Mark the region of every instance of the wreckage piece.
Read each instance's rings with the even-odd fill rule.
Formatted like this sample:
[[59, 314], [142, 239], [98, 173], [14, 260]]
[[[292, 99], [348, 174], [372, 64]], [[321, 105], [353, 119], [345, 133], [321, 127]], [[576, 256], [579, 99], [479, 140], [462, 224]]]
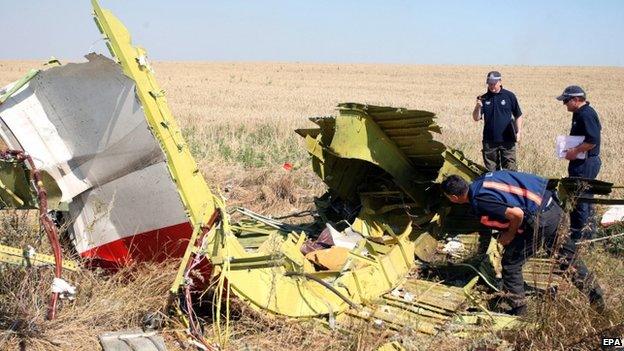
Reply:
[[167, 349], [163, 337], [154, 331], [149, 331], [145, 332], [139, 329], [140, 330], [131, 330], [119, 332], [110, 332], [99, 335], [99, 338], [103, 351], [166, 351]]
[[[16, 248], [4, 245], [0, 245], [0, 262], [26, 267], [30, 267], [53, 266], [55, 263], [54, 257], [50, 255], [35, 252], [33, 248], [25, 249]], [[78, 271], [80, 266], [74, 261], [64, 259], [62, 263], [63, 270]]]
[[[351, 331], [350, 325], [356, 321], [361, 320], [369, 322], [377, 328], [394, 330], [404, 332], [411, 329], [415, 332], [431, 335], [443, 331], [449, 331], [458, 336], [468, 336], [468, 330], [478, 332], [497, 331], [517, 326], [515, 317], [496, 314], [486, 310], [482, 313], [465, 311], [470, 307], [484, 310], [473, 293], [473, 288], [479, 279], [472, 270], [466, 275], [474, 278], [464, 287], [449, 286], [444, 282], [435, 282], [418, 279], [413, 269], [405, 275], [405, 279], [392, 290], [362, 303], [354, 303], [355, 299], [351, 300], [347, 310], [332, 311], [327, 315], [317, 315], [318, 322], [330, 328], [348, 333]], [[265, 246], [255, 252], [254, 241], [250, 241], [252, 251], [259, 255], [263, 253], [265, 257], [256, 261], [244, 260], [233, 261], [230, 270], [242, 270], [263, 267], [284, 265], [286, 259], [278, 253], [269, 255], [265, 254], [284, 244], [284, 237], [293, 242], [303, 240], [301, 236], [284, 232], [275, 229], [271, 230], [258, 221], [254, 226], [250, 220], [245, 226], [237, 226], [235, 232], [237, 237], [273, 235], [271, 239], [265, 241]], [[339, 273], [346, 274], [350, 271], [357, 272], [357, 264], [363, 261], [355, 261], [348, 265], [348, 258], [342, 269], [313, 271], [313, 267], [303, 260], [304, 269], [312, 273], [284, 273], [312, 280], [309, 284], [328, 284], [332, 287], [341, 286], [333, 282]], [[468, 248], [476, 245], [476, 235], [467, 235], [462, 237]], [[426, 237], [428, 233], [421, 233], [418, 238]], [[342, 295], [343, 290], [338, 290], [343, 298], [349, 295]], [[266, 283], [275, 284], [276, 280], [271, 280]], [[367, 285], [362, 285], [361, 289], [367, 289]], [[294, 292], [289, 296], [297, 296]], [[275, 298], [280, 299], [276, 292]], [[314, 263], [314, 257], [310, 262]]]
[[212, 193], [200, 172], [187, 144], [182, 137], [182, 133], [168, 107], [164, 92], [157, 83], [147, 57], [147, 53], [144, 49], [132, 46], [130, 34], [122, 23], [109, 11], [101, 8], [96, 0], [92, 0], [94, 11], [94, 19], [99, 29], [107, 41], [107, 45], [112, 54], [118, 61], [123, 70], [124, 74], [134, 81], [136, 94], [145, 113], [145, 117], [152, 133], [159, 142], [167, 161], [167, 166], [191, 221], [193, 228], [198, 228], [208, 221], [215, 209]]
[[[42, 173], [36, 166], [33, 158], [22, 150], [3, 150], [0, 151], [0, 159], [20, 164], [24, 168], [24, 172], [18, 172], [19, 175], [29, 174], [28, 184], [31, 184], [33, 196], [36, 195], [37, 207], [39, 214], [38, 218], [41, 226], [45, 232], [53, 252], [54, 264], [54, 278], [52, 286], [52, 292], [47, 315], [48, 319], [54, 319], [56, 314], [56, 308], [59, 297], [63, 297], [66, 295], [59, 295], [66, 290], [75, 290], [72, 286], [66, 283], [62, 278], [63, 261], [61, 248], [59, 240], [58, 230], [49, 213], [47, 193], [44, 187]], [[64, 287], [54, 287], [60, 284]]]
[[351, 324], [358, 319], [365, 320], [379, 329], [389, 329], [403, 333], [412, 332], [430, 335], [434, 335], [449, 328], [449, 324], [469, 307], [473, 305], [471, 296], [472, 290], [478, 279], [474, 278], [465, 287], [457, 287], [446, 285], [441, 282], [434, 282], [418, 279], [409, 279], [399, 288], [385, 295], [374, 304], [358, 311], [350, 310], [345, 314], [337, 318], [337, 328], [344, 328]]
[[439, 132], [439, 128], [434, 122], [435, 115], [431, 112], [364, 105], [352, 103], [338, 104], [339, 116], [333, 117], [309, 118], [320, 127], [316, 129], [298, 129], [296, 132], [305, 138], [307, 149], [313, 157], [313, 169], [328, 186], [346, 200], [357, 200], [359, 191], [374, 191], [379, 189], [363, 189], [366, 185], [375, 186], [366, 182], [368, 177], [380, 175], [373, 166], [381, 169], [391, 175], [396, 185], [414, 202], [421, 208], [426, 208], [425, 186], [437, 177], [439, 167], [443, 164], [442, 152], [446, 149], [443, 144], [433, 140], [432, 132]]
[[[358, 193], [378, 190], [380, 177], [367, 181], [370, 177], [390, 175], [394, 183], [419, 207], [427, 209], [430, 198], [426, 196], [426, 189], [434, 182], [450, 174], [456, 174], [471, 179], [486, 172], [485, 168], [469, 160], [459, 151], [447, 148], [444, 144], [433, 139], [434, 133], [440, 133], [440, 128], [435, 122], [435, 114], [427, 111], [349, 103], [338, 104], [339, 115], [335, 116], [309, 118], [320, 127], [313, 129], [296, 129], [297, 133], [305, 138], [306, 148], [312, 157], [313, 169], [328, 186], [345, 200], [358, 200]], [[380, 168], [385, 174], [376, 172], [375, 168]]]
[[[14, 159], [0, 159], [0, 209], [35, 209], [39, 207], [38, 196], [36, 190], [31, 182], [32, 172], [23, 162], [19, 162]], [[58, 210], [60, 204], [61, 192], [56, 183], [47, 172], [41, 171], [42, 185], [46, 192], [47, 206], [49, 210]]]
[[559, 179], [549, 179], [548, 188], [552, 190], [556, 190], [560, 200], [568, 206], [572, 206], [573, 203], [582, 202], [609, 205], [624, 205], [624, 199], [611, 196], [614, 189], [622, 189], [622, 186], [616, 186], [612, 183], [600, 180], [577, 177], [567, 177]]
[[405, 351], [405, 347], [404, 349], [399, 342], [393, 341], [394, 342], [389, 342], [382, 345], [378, 347], [375, 351]]
[[[305, 234], [289, 235], [285, 239], [278, 235], [271, 236], [255, 253], [247, 253], [239, 244], [235, 237], [226, 235], [224, 247], [228, 250], [227, 261], [221, 262], [215, 257], [212, 261], [217, 269], [225, 276], [231, 289], [239, 297], [255, 308], [274, 313], [294, 317], [309, 317], [341, 313], [351, 306], [367, 303], [390, 291], [402, 281], [413, 266], [414, 249], [410, 240], [411, 226], [407, 226], [406, 231], [397, 236], [397, 244], [385, 245], [362, 239], [358, 246], [349, 252], [347, 261], [341, 270], [327, 271], [317, 271], [301, 252], [301, 247], [305, 239]], [[359, 263], [352, 269], [348, 268], [348, 261]]]
[[409, 332], [429, 335], [437, 335], [441, 333], [451, 334], [458, 337], [474, 337], [474, 335], [501, 331], [519, 327], [524, 324], [517, 317], [489, 311], [480, 305], [480, 301], [476, 298], [473, 290], [479, 279], [475, 277], [462, 287], [451, 286], [443, 283], [411, 278], [398, 289], [384, 295], [382, 299], [365, 309], [358, 311], [350, 310], [345, 314], [337, 318], [337, 328], [344, 328], [357, 319], [364, 320], [381, 330], [393, 330], [404, 334]]
[[105, 57], [92, 54], [87, 56], [88, 62], [49, 68], [40, 72], [25, 83], [0, 106], [1, 134], [4, 141], [11, 148], [23, 150], [33, 157], [38, 167], [48, 173], [62, 193], [62, 202], [69, 202], [69, 219], [76, 249], [81, 256], [105, 265], [118, 265], [142, 260], [181, 256], [185, 247], [179, 240], [188, 240], [191, 232], [182, 204], [167, 171], [164, 157], [148, 128], [141, 106], [136, 99], [134, 82], [125, 76], [117, 64]]
[[522, 327], [536, 327], [533, 325], [529, 324], [516, 316], [506, 314], [487, 311], [481, 312], [471, 312], [459, 314], [452, 320], [448, 331], [459, 337], [473, 338], [478, 335], [482, 335], [487, 333], [498, 332], [506, 330], [516, 329]]
[[[408, 217], [417, 226], [428, 225], [438, 211], [439, 216], [436, 220], [443, 228], [437, 231], [468, 233], [484, 228], [472, 216], [468, 216], [466, 209], [459, 211], [452, 206], [444, 205], [436, 184], [447, 175], [456, 174], [470, 180], [486, 172], [485, 168], [465, 158], [460, 151], [449, 149], [433, 138], [434, 133], [440, 133], [440, 128], [435, 122], [435, 116], [432, 112], [399, 108], [346, 103], [338, 105], [338, 116], [309, 118], [320, 127], [313, 129], [297, 129], [297, 133], [305, 138], [306, 147], [312, 158], [313, 170], [329, 187], [330, 197], [338, 197], [351, 204], [352, 208], [361, 208], [357, 216], [363, 223], [359, 231], [375, 236], [380, 235], [384, 225], [404, 225]], [[445, 215], [452, 210], [459, 212], [449, 217], [450, 223], [444, 223]]]
[[409, 240], [411, 226], [402, 234], [397, 236], [397, 243], [389, 246], [372, 242], [364, 242], [358, 252], [352, 252], [352, 259], [367, 263], [365, 267], [355, 271], [322, 273], [324, 284], [308, 278], [316, 273], [299, 250], [306, 236], [270, 239], [254, 253], [247, 252], [232, 233], [226, 215], [222, 212], [219, 219], [210, 226], [206, 217], [214, 218], [216, 202], [196, 166], [166, 106], [163, 94], [157, 87], [146, 60], [144, 50], [133, 47], [126, 29], [110, 12], [101, 9], [94, 0], [95, 17], [99, 27], [108, 39], [112, 53], [118, 59], [126, 74], [136, 82], [137, 93], [146, 112], [147, 121], [166, 154], [168, 165], [190, 217], [194, 235], [183, 259], [178, 277], [171, 288], [176, 293], [180, 285], [188, 285], [188, 270], [203, 256], [207, 257], [214, 266], [214, 274], [220, 274], [226, 278], [230, 289], [253, 307], [284, 315], [299, 317], [325, 315], [345, 310], [350, 305], [334, 291], [336, 291], [354, 303], [361, 303], [378, 297], [396, 286], [413, 266], [413, 247]]
[[[188, 303], [190, 299], [189, 273], [200, 261], [198, 246], [216, 235], [214, 229], [219, 226], [228, 227], [225, 207], [218, 198], [214, 197], [198, 167], [167, 104], [164, 92], [157, 83], [147, 57], [147, 52], [143, 49], [132, 45], [130, 34], [124, 25], [110, 11], [101, 8], [96, 0], [92, 0], [95, 22], [106, 40], [107, 45], [113, 57], [117, 59], [125, 74], [136, 83], [136, 94], [145, 112], [145, 119], [153, 135], [159, 143], [165, 156], [167, 169], [177, 191], [190, 225], [184, 229], [184, 233], [189, 234], [189, 241], [178, 242], [180, 249], [184, 251], [182, 262], [170, 290], [172, 294], [177, 294], [183, 286]], [[191, 318], [191, 331], [201, 343], [201, 337]], [[217, 250], [212, 250], [212, 254], [217, 254]]]
[[[39, 194], [37, 194], [37, 186], [45, 190], [45, 199], [48, 210], [58, 210], [60, 205], [61, 191], [52, 177], [46, 171], [30, 169], [23, 159], [19, 159], [15, 157], [14, 153], [8, 152], [9, 145], [6, 141], [10, 135], [5, 132], [7, 128], [3, 121], [0, 118], [0, 149], [2, 149], [2, 156], [0, 159], [0, 209], [8, 208], [17, 209], [34, 209], [39, 207]], [[33, 69], [27, 74], [19, 80], [0, 90], [0, 107], [41, 71]], [[41, 181], [41, 184], [33, 184], [32, 179], [36, 177]], [[12, 144], [17, 144], [15, 140], [12, 140]]]

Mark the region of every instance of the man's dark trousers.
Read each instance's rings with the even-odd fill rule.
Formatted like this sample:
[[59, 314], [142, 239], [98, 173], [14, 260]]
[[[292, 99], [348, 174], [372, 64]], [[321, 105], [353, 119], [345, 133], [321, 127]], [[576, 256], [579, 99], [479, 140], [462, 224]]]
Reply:
[[484, 165], [488, 171], [504, 170], [517, 171], [516, 154], [516, 142], [487, 142], [483, 141], [483, 148], [482, 152], [484, 161]]
[[[573, 210], [570, 214], [570, 221], [571, 237], [575, 242], [584, 239], [589, 239], [595, 234], [595, 224], [593, 220], [594, 212], [593, 204], [577, 202]], [[568, 168], [568, 173], [570, 177], [580, 177], [592, 179], [596, 179], [601, 167], [601, 160], [599, 156], [590, 156], [586, 159], [580, 161], [579, 159], [570, 161]], [[587, 197], [591, 197], [591, 194], [581, 194]]]
[[575, 243], [570, 237], [558, 238], [558, 228], [563, 212], [560, 206], [553, 199], [541, 212], [536, 223], [532, 225], [528, 224], [523, 233], [517, 234], [513, 241], [505, 247], [502, 259], [503, 275], [503, 290], [511, 295], [510, 300], [514, 313], [521, 314], [526, 310], [524, 279], [522, 273], [522, 268], [527, 259], [533, 256], [539, 247], [543, 245], [550, 256], [556, 250], [556, 257], [560, 263], [560, 269], [565, 271], [572, 265], [572, 280], [576, 287], [588, 296], [591, 303], [602, 297], [602, 292], [593, 275], [587, 268], [583, 261], [577, 257], [577, 248]]

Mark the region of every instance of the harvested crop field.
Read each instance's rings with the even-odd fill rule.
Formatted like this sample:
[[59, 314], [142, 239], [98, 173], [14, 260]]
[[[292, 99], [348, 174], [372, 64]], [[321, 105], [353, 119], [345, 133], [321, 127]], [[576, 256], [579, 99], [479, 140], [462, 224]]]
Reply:
[[[306, 117], [330, 115], [339, 102], [354, 102], [428, 110], [436, 113], [443, 130], [442, 140], [453, 147], [461, 149], [472, 159], [480, 160], [481, 123], [472, 122], [471, 114], [476, 96], [485, 92], [484, 74], [495, 67], [503, 73], [503, 87], [516, 93], [525, 118], [525, 132], [518, 156], [521, 170], [554, 177], [565, 176], [566, 163], [554, 158], [554, 138], [569, 131], [570, 115], [562, 104], [554, 99], [567, 85], [578, 84], [585, 88], [589, 100], [598, 112], [603, 126], [604, 160], [600, 177], [621, 183], [624, 177], [616, 167], [624, 158], [619, 150], [624, 150], [623, 101], [624, 68], [611, 67], [447, 66], [344, 64], [273, 63], [155, 62], [156, 78], [167, 93], [169, 104], [195, 151], [195, 158], [201, 163], [228, 164], [250, 168], [279, 165], [285, 161], [306, 162], [306, 154], [293, 130], [312, 125]], [[0, 61], [0, 86], [20, 78], [29, 68], [38, 67], [39, 62]], [[206, 168], [206, 176], [213, 172]]]
[[[603, 167], [598, 178], [624, 185], [624, 173], [619, 168], [624, 158], [624, 68], [604, 67], [436, 66], [352, 64], [167, 62], [155, 62], [154, 67], [158, 81], [167, 93], [168, 102], [208, 183], [225, 197], [228, 205], [241, 205], [266, 215], [282, 215], [311, 208], [313, 197], [323, 194], [325, 187], [312, 171], [301, 139], [293, 129], [313, 126], [306, 117], [330, 115], [339, 102], [353, 102], [427, 110], [437, 114], [444, 133], [438, 138], [450, 146], [462, 150], [474, 161], [481, 162], [481, 123], [473, 122], [471, 116], [476, 96], [485, 92], [485, 73], [492, 69], [502, 71], [504, 87], [516, 93], [525, 119], [523, 136], [518, 151], [519, 169], [549, 177], [565, 177], [567, 163], [555, 158], [554, 140], [557, 135], [569, 133], [570, 115], [556, 98], [567, 85], [581, 84], [601, 118], [603, 138], [602, 151]], [[58, 321], [44, 322], [48, 271], [34, 272], [11, 268], [0, 270], [4, 276], [0, 285], [0, 349], [51, 350], [97, 350], [97, 335], [103, 332], [139, 325], [142, 314], [163, 309], [173, 264], [155, 267], [142, 267], [137, 271], [103, 278], [100, 272], [87, 271], [71, 276], [81, 290], [76, 302], [62, 305]], [[413, 340], [403, 345], [415, 350], [441, 349], [556, 350], [594, 350], [602, 335], [621, 336], [624, 332], [624, 276], [623, 249], [612, 244], [590, 247], [583, 253], [605, 287], [610, 313], [596, 315], [572, 286], [563, 286], [557, 300], [532, 304], [529, 319], [537, 324], [537, 328], [465, 339], [453, 339], [443, 335]], [[376, 333], [368, 324], [352, 336], [337, 335], [315, 325], [265, 317], [235, 304], [237, 314], [232, 322], [229, 349], [370, 350], [398, 336]], [[0, 227], [0, 243], [22, 247], [29, 244], [44, 253], [47, 247], [33, 221], [17, 212], [3, 211]], [[0, 61], [0, 87], [18, 79], [29, 69], [40, 66], [39, 62]], [[185, 348], [178, 340], [179, 326], [171, 325], [164, 330], [169, 350]], [[282, 167], [287, 161], [295, 168], [289, 172]]]

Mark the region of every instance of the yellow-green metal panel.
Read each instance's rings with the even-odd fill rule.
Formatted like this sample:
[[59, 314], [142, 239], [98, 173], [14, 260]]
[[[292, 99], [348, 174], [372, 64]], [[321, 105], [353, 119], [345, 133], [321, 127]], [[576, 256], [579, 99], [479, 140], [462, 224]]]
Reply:
[[[55, 260], [53, 256], [39, 253], [29, 253], [28, 251], [4, 245], [0, 245], [0, 262], [28, 267], [31, 266], [54, 266]], [[78, 271], [79, 268], [76, 262], [71, 260], [63, 259], [62, 265], [64, 269], [72, 271]]]
[[380, 167], [393, 176], [396, 183], [420, 205], [424, 205], [424, 186], [416, 186], [416, 182], [425, 181], [420, 176], [409, 160], [381, 130], [370, 117], [365, 114], [358, 114], [354, 111], [344, 111], [341, 115], [336, 118], [335, 134], [330, 147], [331, 151], [341, 157], [358, 159], [370, 162]]
[[[347, 303], [321, 284], [301, 277], [285, 276], [288, 271], [285, 266], [276, 266], [270, 267], [240, 269], [223, 271], [233, 291], [255, 308], [268, 311], [277, 314], [295, 317], [309, 317], [343, 312], [349, 307]], [[342, 274], [336, 279], [327, 280], [329, 284], [356, 304], [372, 301], [390, 291], [403, 281], [413, 265], [414, 245], [408, 240], [412, 226], [408, 226], [405, 232], [398, 238], [399, 244], [391, 246], [386, 254], [374, 254], [366, 261], [370, 264], [361, 266], [346, 274]], [[249, 256], [233, 237], [226, 237], [229, 258]], [[292, 260], [305, 260], [297, 245], [281, 245], [277, 252], [287, 252]]]

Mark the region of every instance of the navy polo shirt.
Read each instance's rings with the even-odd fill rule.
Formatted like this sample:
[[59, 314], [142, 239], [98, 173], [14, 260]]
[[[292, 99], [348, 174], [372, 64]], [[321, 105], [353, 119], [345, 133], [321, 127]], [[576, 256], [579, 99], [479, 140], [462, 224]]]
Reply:
[[483, 139], [484, 142], [500, 143], [501, 142], [516, 142], [515, 127], [512, 123], [512, 116], [516, 118], [521, 117], [522, 113], [515, 94], [505, 89], [501, 88], [501, 90], [497, 93], [488, 92], [482, 96], [481, 100], [483, 105], [481, 111], [484, 120]]
[[595, 144], [595, 147], [588, 151], [588, 156], [598, 156], [600, 152], [601, 132], [601, 125], [596, 111], [591, 107], [589, 101], [572, 114], [572, 124], [570, 132], [570, 135], [581, 136], [585, 136], [584, 143]]
[[545, 189], [547, 185], [547, 180], [541, 177], [531, 174], [519, 172], [504, 171], [490, 172], [474, 180], [469, 186], [469, 191], [468, 195], [473, 213], [479, 217], [486, 216], [488, 221], [492, 220], [501, 223], [509, 223], [505, 216], [506, 209], [510, 207], [520, 207], [525, 213], [525, 220], [529, 217], [537, 214], [539, 210], [551, 196], [551, 193]]
[[502, 222], [508, 222], [505, 216], [505, 213], [508, 207], [515, 207], [510, 204], [508, 204], [495, 197], [492, 195], [480, 195], [475, 197], [474, 191], [470, 188], [468, 194], [469, 198], [473, 199], [472, 206], [472, 213], [479, 217], [484, 215], [488, 216], [493, 219]]

